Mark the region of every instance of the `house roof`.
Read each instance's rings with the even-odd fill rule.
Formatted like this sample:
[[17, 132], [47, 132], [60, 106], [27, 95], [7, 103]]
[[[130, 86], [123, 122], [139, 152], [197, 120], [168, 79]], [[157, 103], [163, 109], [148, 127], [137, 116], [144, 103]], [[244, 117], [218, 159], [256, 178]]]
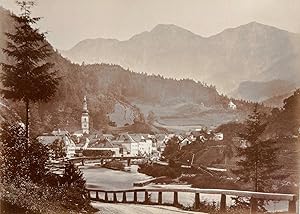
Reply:
[[98, 140], [91, 142], [88, 144], [88, 148], [114, 148], [118, 147], [116, 146], [111, 142], [109, 140], [105, 139], [106, 140]]
[[41, 143], [45, 145], [49, 145], [51, 144], [56, 140], [63, 140], [63, 137], [62, 136], [48, 135], [44, 135], [40, 136], [37, 138]]
[[168, 136], [164, 134], [158, 134], [156, 135], [155, 136], [158, 141], [162, 141]]
[[65, 130], [63, 130], [57, 129], [59, 130], [55, 130], [51, 132], [51, 134], [59, 136], [69, 135], [69, 132]]
[[129, 135], [135, 142], [139, 142], [144, 141], [149, 138], [147, 137], [149, 136], [142, 134], [129, 134]]

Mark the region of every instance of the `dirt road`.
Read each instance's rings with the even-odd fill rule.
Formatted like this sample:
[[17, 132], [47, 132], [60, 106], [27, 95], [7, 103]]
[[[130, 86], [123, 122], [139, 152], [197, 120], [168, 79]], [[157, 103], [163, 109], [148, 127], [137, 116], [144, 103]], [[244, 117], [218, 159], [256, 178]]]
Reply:
[[177, 208], [173, 207], [165, 206], [158, 206], [144, 205], [124, 204], [116, 204], [106, 203], [94, 202], [93, 201], [92, 206], [100, 210], [96, 213], [98, 214], [178, 214], [182, 213], [187, 214], [202, 214], [199, 212], [194, 212], [181, 210]]

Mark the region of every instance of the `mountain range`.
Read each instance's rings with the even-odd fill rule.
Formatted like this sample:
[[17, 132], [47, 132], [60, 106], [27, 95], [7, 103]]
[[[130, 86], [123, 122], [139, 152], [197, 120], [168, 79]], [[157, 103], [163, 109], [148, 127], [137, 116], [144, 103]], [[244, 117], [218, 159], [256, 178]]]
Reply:
[[[300, 35], [276, 28], [255, 22], [250, 23], [234, 28], [227, 29], [220, 33], [209, 37], [203, 37], [192, 32], [172, 24], [159, 24], [150, 31], [143, 32], [134, 36], [127, 40], [121, 41], [114, 39], [88, 39], [81, 41], [69, 50], [60, 51], [62, 55], [74, 62], [81, 63], [114, 63], [141, 73], [155, 74], [178, 79], [189, 78], [215, 85], [220, 92], [239, 98], [255, 101], [262, 101], [271, 97], [290, 92], [290, 86], [299, 87], [300, 77], [299, 73], [300, 63]], [[273, 92], [271, 86], [268, 92], [264, 84], [272, 85], [279, 81], [282, 91]], [[264, 93], [260, 95], [261, 88], [256, 92], [257, 86], [262, 86], [264, 89]], [[248, 84], [250, 80], [254, 84]]]
[[[229, 98], [218, 93], [214, 86], [188, 79], [178, 80], [161, 76], [137, 73], [114, 64], [75, 64], [63, 57], [52, 47], [53, 53], [48, 60], [56, 65], [53, 69], [57, 70], [62, 79], [55, 97], [48, 104], [40, 103], [31, 106], [31, 115], [35, 122], [31, 125], [37, 129], [37, 133], [53, 130], [55, 128], [65, 128], [71, 131], [79, 130], [83, 97], [87, 95], [91, 130], [123, 131], [150, 132], [157, 132], [169, 130], [188, 130], [197, 127], [207, 127], [216, 126], [226, 122], [240, 120], [246, 117], [253, 105], [243, 101], [231, 99], [238, 108], [234, 110], [228, 108]], [[0, 48], [4, 48], [7, 39], [4, 33], [14, 31], [13, 22], [8, 11], [0, 7]], [[1, 103], [5, 103], [10, 109], [14, 109], [22, 117], [24, 113], [24, 104], [0, 100]], [[0, 50], [0, 61], [6, 63], [10, 62]], [[0, 106], [0, 115], [5, 115], [6, 108]], [[189, 33], [185, 36], [190, 37]]]

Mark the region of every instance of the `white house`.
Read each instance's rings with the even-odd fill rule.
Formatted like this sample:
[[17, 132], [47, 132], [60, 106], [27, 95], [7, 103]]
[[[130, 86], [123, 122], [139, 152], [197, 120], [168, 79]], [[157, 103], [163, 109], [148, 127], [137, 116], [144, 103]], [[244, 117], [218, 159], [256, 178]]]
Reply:
[[138, 143], [138, 151], [139, 155], [151, 155], [152, 153], [153, 147], [152, 149], [153, 144], [153, 140], [150, 138], [149, 138], [147, 134], [129, 134], [129, 136], [133, 141]]
[[113, 156], [118, 157], [119, 157], [123, 154], [120, 153], [120, 147], [117, 145], [116, 145], [108, 139], [94, 139], [90, 140], [87, 146], [88, 147], [83, 148], [83, 150], [98, 151], [109, 151], [113, 152]]
[[219, 132], [217, 133], [215, 133], [213, 139], [216, 141], [221, 141], [225, 138], [224, 137], [223, 133]]
[[58, 140], [64, 143], [64, 148], [66, 155], [67, 158], [70, 158], [74, 156], [76, 147], [75, 144], [71, 138], [69, 133], [68, 131], [64, 131], [56, 130], [58, 131], [54, 131], [50, 134], [46, 134], [42, 135], [37, 138], [42, 144], [50, 146], [54, 141]]
[[129, 155], [133, 156], [142, 155], [151, 155], [153, 150], [153, 143], [152, 136], [150, 136], [147, 134], [133, 134], [123, 133], [118, 137], [117, 141], [121, 141], [122, 143], [122, 147], [126, 150], [126, 154]]
[[138, 156], [138, 143], [133, 140], [127, 133], [124, 133], [117, 137], [117, 139], [111, 141], [112, 143], [113, 144], [117, 146], [121, 149], [121, 152], [120, 152], [122, 156]]
[[228, 109], [229, 108], [233, 110], [236, 110], [237, 107], [231, 100], [228, 105]]
[[187, 139], [189, 138], [185, 138], [181, 141], [180, 142], [179, 146], [180, 144], [180, 148], [182, 148], [184, 146], [191, 144], [191, 140]]

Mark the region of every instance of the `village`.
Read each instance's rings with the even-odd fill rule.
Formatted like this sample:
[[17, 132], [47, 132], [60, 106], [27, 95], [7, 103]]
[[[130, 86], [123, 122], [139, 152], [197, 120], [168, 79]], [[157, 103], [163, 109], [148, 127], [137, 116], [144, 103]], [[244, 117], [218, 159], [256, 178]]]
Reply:
[[[99, 156], [106, 154], [115, 157], [133, 157], [138, 156], [147, 158], [151, 160], [158, 160], [162, 158], [162, 155], [169, 140], [174, 137], [178, 138], [180, 147], [190, 144], [198, 139], [203, 143], [208, 139], [221, 142], [224, 137], [222, 132], [214, 132], [214, 130], [205, 128], [192, 130], [181, 134], [168, 133], [162, 134], [136, 133], [131, 133], [109, 134], [98, 132], [91, 132], [89, 126], [89, 114], [86, 96], [85, 98], [84, 96], [81, 120], [81, 130], [71, 133], [63, 129], [59, 129], [55, 130], [50, 133], [46, 133], [38, 137], [39, 141], [48, 146], [52, 145], [55, 141], [59, 141], [63, 143], [63, 148], [67, 158], [82, 156], [84, 154]], [[228, 106], [234, 110], [236, 107], [231, 101]]]

